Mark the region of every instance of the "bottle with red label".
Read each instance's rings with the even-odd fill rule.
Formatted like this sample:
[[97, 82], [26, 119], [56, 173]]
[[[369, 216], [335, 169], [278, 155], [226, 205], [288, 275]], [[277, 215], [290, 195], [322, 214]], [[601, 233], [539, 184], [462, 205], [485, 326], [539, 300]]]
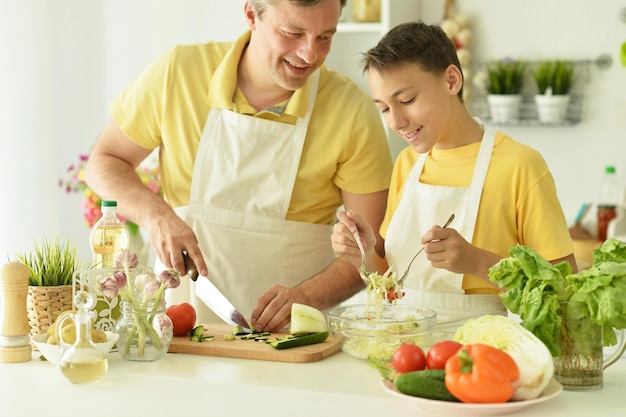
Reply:
[[597, 206], [598, 240], [602, 241], [606, 240], [609, 223], [617, 216], [617, 208], [621, 201], [623, 191], [619, 183], [616, 173], [615, 166], [606, 166], [600, 192], [600, 199]]

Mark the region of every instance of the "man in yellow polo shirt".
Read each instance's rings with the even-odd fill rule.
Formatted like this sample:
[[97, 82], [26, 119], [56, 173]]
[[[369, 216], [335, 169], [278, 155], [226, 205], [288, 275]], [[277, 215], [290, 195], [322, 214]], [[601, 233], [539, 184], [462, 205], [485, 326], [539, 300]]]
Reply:
[[[149, 229], [154, 249], [163, 265], [185, 272], [182, 253], [187, 252], [202, 274], [208, 276], [258, 330], [276, 331], [289, 323], [291, 303], [298, 302], [326, 310], [364, 287], [358, 274], [349, 263], [336, 258], [329, 243], [336, 211], [341, 205], [359, 212], [377, 227], [382, 221], [391, 174], [392, 162], [380, 116], [367, 95], [348, 79], [323, 66], [345, 0], [249, 0], [243, 8], [250, 29], [233, 43], [210, 43], [174, 47], [145, 70], [111, 105], [112, 118], [91, 153], [86, 173], [88, 182], [102, 198], [117, 200], [120, 214]], [[165, 202], [145, 188], [133, 171], [157, 147]], [[193, 284], [188, 280], [171, 294], [172, 302], [193, 301], [199, 314], [198, 323], [216, 318], [191, 296]]]

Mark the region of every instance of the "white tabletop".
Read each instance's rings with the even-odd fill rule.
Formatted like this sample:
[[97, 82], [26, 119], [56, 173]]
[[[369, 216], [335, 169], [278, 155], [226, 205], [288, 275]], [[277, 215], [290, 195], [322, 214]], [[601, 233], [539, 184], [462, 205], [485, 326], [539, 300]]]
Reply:
[[[134, 362], [122, 360], [117, 352], [110, 352], [108, 373], [94, 385], [75, 385], [68, 382], [54, 365], [38, 358], [38, 353], [34, 353], [33, 360], [23, 363], [0, 363], [0, 415], [4, 417], [37, 416], [125, 417], [130, 416], [152, 417], [167, 416], [228, 416], [267, 417], [288, 416], [300, 417], [339, 416], [377, 417], [386, 416], [432, 416], [436, 415], [395, 397], [382, 388], [381, 379], [377, 371], [341, 352], [319, 362], [307, 363], [287, 363], [178, 354], [169, 354], [163, 359], [153, 362]], [[622, 416], [626, 410], [626, 359], [621, 359], [605, 371], [603, 390], [586, 393], [564, 392], [549, 401], [531, 406], [509, 416], [568, 416]]]

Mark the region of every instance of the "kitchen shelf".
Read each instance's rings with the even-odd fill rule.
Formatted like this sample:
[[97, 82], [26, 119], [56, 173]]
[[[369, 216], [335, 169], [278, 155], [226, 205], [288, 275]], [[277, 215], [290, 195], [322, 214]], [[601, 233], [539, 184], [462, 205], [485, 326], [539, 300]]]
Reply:
[[[571, 60], [576, 70], [570, 95], [571, 99], [568, 107], [565, 120], [561, 123], [555, 124], [544, 123], [539, 121], [534, 97], [537, 92], [535, 83], [530, 72], [537, 61], [527, 61], [529, 65], [526, 86], [522, 92], [522, 100], [519, 120], [505, 123], [497, 123], [490, 120], [490, 115], [486, 92], [481, 88], [473, 87], [471, 96], [467, 103], [467, 107], [473, 115], [488, 125], [495, 126], [547, 127], [563, 127], [576, 125], [581, 122], [584, 93], [584, 88], [590, 80], [593, 67], [604, 69], [608, 68], [611, 64], [603, 54], [595, 60]], [[472, 67], [472, 72], [476, 74], [480, 71], [484, 71], [485, 64], [477, 64]]]
[[537, 110], [534, 100], [534, 95], [528, 94], [522, 96], [522, 101], [520, 111], [520, 118], [515, 121], [504, 123], [493, 122], [490, 118], [489, 109], [485, 95], [469, 100], [467, 106], [473, 116], [477, 117], [484, 123], [491, 126], [509, 126], [532, 127], [559, 127], [572, 126], [578, 124], [581, 120], [583, 100], [582, 94], [571, 94], [565, 120], [561, 123], [556, 124], [552, 123], [544, 123], [539, 121]]

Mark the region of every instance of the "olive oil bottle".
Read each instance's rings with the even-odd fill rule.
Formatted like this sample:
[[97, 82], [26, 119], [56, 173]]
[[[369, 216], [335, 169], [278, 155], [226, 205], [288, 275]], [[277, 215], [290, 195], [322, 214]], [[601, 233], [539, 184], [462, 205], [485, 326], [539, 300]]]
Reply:
[[128, 248], [129, 242], [129, 233], [125, 226], [117, 216], [117, 201], [104, 200], [101, 205], [102, 216], [92, 228], [90, 234], [90, 241], [93, 257], [94, 266], [97, 268], [111, 268], [115, 267], [115, 255], [121, 251]]

